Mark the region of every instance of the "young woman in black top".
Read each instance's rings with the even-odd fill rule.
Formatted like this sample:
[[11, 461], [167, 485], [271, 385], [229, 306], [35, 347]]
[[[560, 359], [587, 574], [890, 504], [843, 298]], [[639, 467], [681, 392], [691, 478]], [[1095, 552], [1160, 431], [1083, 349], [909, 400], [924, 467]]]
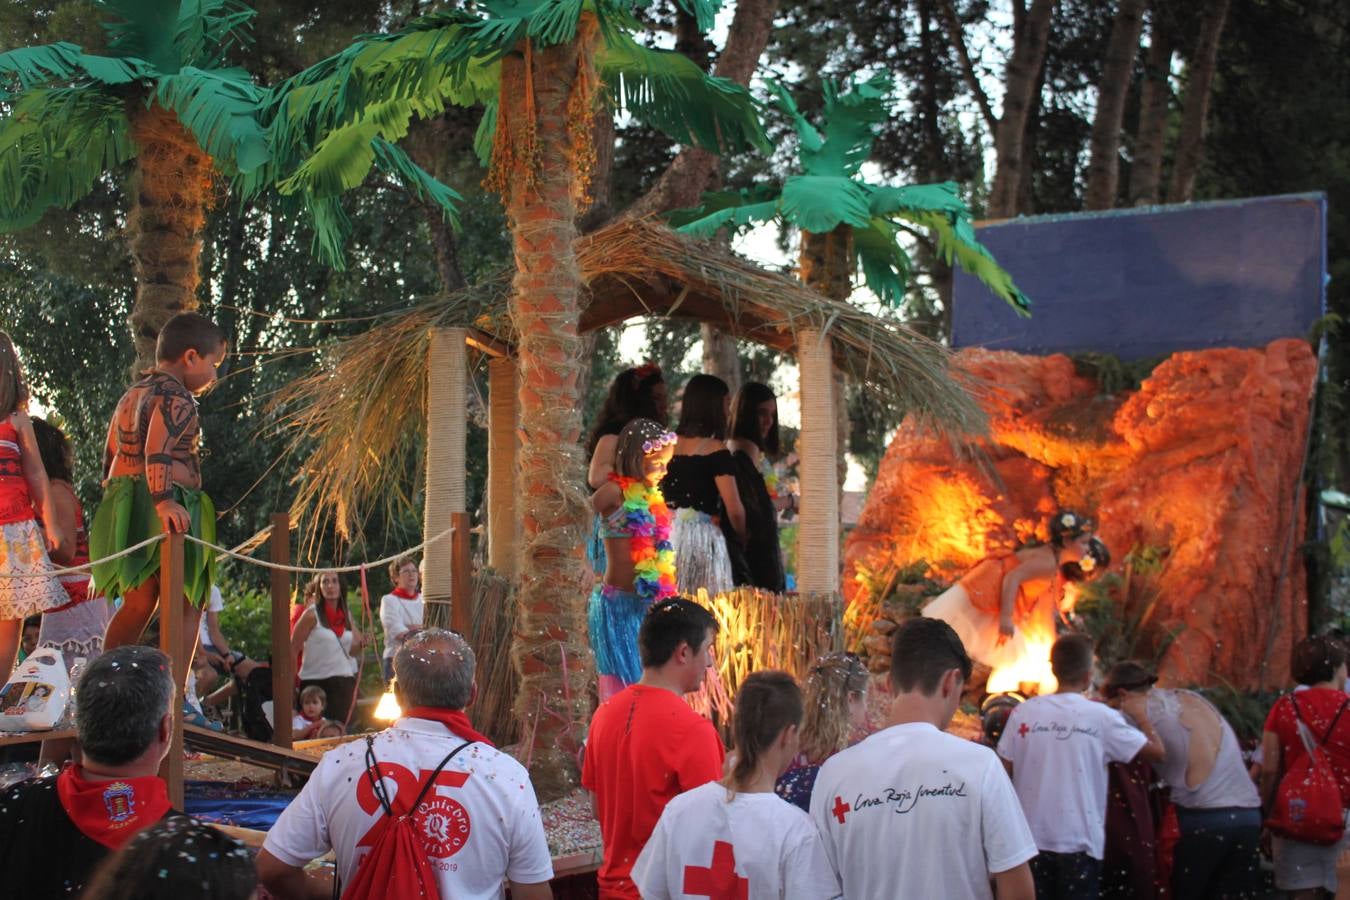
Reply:
[[750, 382], [742, 386], [734, 402], [730, 439], [726, 442], [734, 463], [734, 473], [746, 519], [746, 539], [741, 553], [729, 540], [734, 581], [738, 585], [748, 585], [781, 593], [785, 588], [785, 575], [778, 535], [778, 511], [795, 507], [795, 496], [786, 492], [779, 494], [770, 490], [765, 471], [772, 472], [770, 457], [779, 452], [779, 434], [776, 398], [772, 390], [762, 383]]
[[692, 593], [703, 587], [711, 595], [726, 591], [734, 585], [728, 548], [721, 524], [725, 519], [733, 542], [743, 543], [746, 532], [745, 512], [736, 483], [733, 460], [725, 445], [730, 404], [729, 390], [725, 382], [715, 376], [699, 374], [690, 379], [684, 389], [676, 433], [679, 439], [660, 490], [673, 513], [671, 542], [675, 551], [676, 579], [681, 593]]

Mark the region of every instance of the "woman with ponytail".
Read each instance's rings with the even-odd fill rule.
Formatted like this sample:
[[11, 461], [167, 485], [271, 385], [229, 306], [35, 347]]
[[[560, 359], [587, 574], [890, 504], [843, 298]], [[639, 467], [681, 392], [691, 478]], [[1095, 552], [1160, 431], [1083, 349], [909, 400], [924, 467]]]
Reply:
[[733, 728], [735, 747], [731, 768], [721, 782], [712, 782], [679, 795], [669, 802], [632, 870], [632, 878], [644, 899], [664, 900], [709, 894], [703, 888], [751, 900], [828, 900], [842, 896], [819, 835], [808, 815], [777, 797], [773, 785], [796, 755], [804, 705], [801, 690], [789, 674], [775, 670], [749, 674], [736, 695]]

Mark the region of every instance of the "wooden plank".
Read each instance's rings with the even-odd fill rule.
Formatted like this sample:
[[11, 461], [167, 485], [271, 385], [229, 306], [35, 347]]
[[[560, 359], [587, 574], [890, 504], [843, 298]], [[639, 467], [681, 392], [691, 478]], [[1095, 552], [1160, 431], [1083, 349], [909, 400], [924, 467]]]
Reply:
[[514, 350], [511, 344], [481, 329], [474, 327], [466, 327], [465, 332], [465, 344], [493, 358], [507, 358], [513, 356]]
[[197, 751], [278, 771], [282, 771], [307, 777], [319, 762], [318, 756], [196, 726], [185, 724], [183, 734], [188, 746]]
[[[289, 625], [290, 601], [290, 578], [287, 572], [274, 569], [270, 571], [271, 609], [272, 690], [273, 696], [273, 744], [287, 749], [292, 746], [292, 733], [294, 678]], [[272, 530], [270, 538], [270, 562], [288, 566], [290, 560], [289, 516], [286, 512], [272, 514]]]
[[470, 613], [472, 606], [472, 589], [471, 528], [470, 515], [466, 512], [457, 512], [452, 514], [452, 523], [454, 530], [452, 537], [452, 594], [451, 627], [462, 635], [470, 635]]
[[[183, 538], [182, 534], [172, 533], [160, 544], [159, 602], [160, 624], [160, 648], [171, 660], [172, 675], [176, 693], [183, 690], [190, 660], [182, 658], [182, 648], [184, 643]], [[183, 700], [179, 695], [171, 707], [172, 729], [170, 747], [160, 767], [160, 776], [167, 783], [170, 803], [173, 808], [182, 810], [184, 800], [183, 731], [184, 730]]]
[[0, 747], [33, 743], [37, 743], [48, 740], [74, 739], [78, 734], [74, 728], [55, 730], [41, 730], [17, 732], [0, 731]]

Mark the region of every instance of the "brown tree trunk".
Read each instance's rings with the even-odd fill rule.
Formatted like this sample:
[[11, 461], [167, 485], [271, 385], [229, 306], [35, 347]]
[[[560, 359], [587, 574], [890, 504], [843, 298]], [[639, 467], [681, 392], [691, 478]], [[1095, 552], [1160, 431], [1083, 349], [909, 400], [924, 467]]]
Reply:
[[132, 134], [140, 150], [136, 162], [131, 208], [127, 223], [137, 288], [130, 323], [136, 354], [131, 377], [155, 365], [155, 346], [160, 329], [175, 313], [198, 309], [197, 291], [203, 228], [213, 179], [212, 161], [173, 113], [156, 104], [148, 108], [135, 99], [129, 103]]
[[[799, 279], [817, 292], [837, 302], [848, 303], [852, 293], [853, 228], [841, 224], [830, 232], [821, 234], [802, 231], [799, 259]], [[834, 383], [836, 425], [838, 454], [837, 469], [837, 485], [841, 505], [843, 488], [847, 473], [847, 447], [851, 429], [848, 416], [847, 383], [842, 373], [836, 369]]]
[[1116, 204], [1119, 180], [1119, 149], [1126, 102], [1142, 29], [1145, 0], [1119, 0], [1107, 46], [1098, 93], [1096, 113], [1092, 128], [1084, 205], [1089, 210], [1112, 209]]
[[502, 60], [499, 127], [494, 159], [512, 233], [516, 270], [509, 310], [518, 336], [520, 449], [517, 486], [522, 524], [519, 558], [518, 621], [511, 652], [521, 679], [515, 709], [533, 782], [542, 800], [556, 798], [577, 786], [576, 755], [590, 712], [589, 692], [593, 675], [587, 643], [584, 604], [591, 577], [582, 552], [586, 504], [584, 466], [578, 445], [581, 428], [578, 385], [580, 340], [578, 336], [580, 274], [574, 247], [581, 183], [590, 166], [588, 148], [574, 144], [576, 136], [589, 143], [596, 80], [592, 61], [599, 28], [593, 16], [585, 15], [574, 42], [546, 48], [524, 46]]
[[[717, 157], [708, 151], [692, 146], [684, 146], [650, 190], [621, 213], [626, 218], [661, 214], [672, 210], [696, 205], [704, 191], [708, 190], [717, 172]], [[713, 74], [747, 87], [769, 39], [780, 0], [738, 0], [733, 18], [728, 30], [726, 45], [713, 68]]]
[[1051, 21], [1058, 0], [1033, 0], [1017, 39], [1007, 67], [1003, 108], [996, 137], [997, 169], [989, 205], [989, 216], [998, 218], [1015, 216], [1019, 211], [1018, 204], [1028, 117], [1032, 98], [1045, 57]]
[[728, 386], [733, 395], [738, 391], [742, 383], [742, 373], [736, 338], [709, 323], [701, 323], [700, 334], [702, 345], [702, 371], [722, 379]]
[[1188, 202], [1192, 199], [1195, 179], [1202, 156], [1211, 88], [1215, 72], [1220, 39], [1230, 4], [1228, 0], [1213, 0], [1207, 5], [1202, 21], [1196, 50], [1187, 67], [1186, 89], [1180, 131], [1168, 193], [1168, 203]]
[[1145, 65], [1139, 121], [1130, 176], [1130, 201], [1132, 205], [1149, 205], [1159, 203], [1163, 155], [1169, 117], [1171, 66], [1175, 47], [1174, 36], [1164, 20], [1159, 0], [1155, 0], [1150, 35], [1150, 45]]

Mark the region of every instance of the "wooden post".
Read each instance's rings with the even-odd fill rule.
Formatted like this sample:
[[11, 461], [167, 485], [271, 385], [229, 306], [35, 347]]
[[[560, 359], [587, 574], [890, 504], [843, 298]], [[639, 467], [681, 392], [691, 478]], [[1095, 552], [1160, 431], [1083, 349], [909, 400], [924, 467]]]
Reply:
[[451, 613], [451, 628], [467, 638], [471, 636], [472, 580], [470, 515], [466, 512], [457, 512], [452, 515], [454, 530], [452, 538], [453, 602]]
[[[454, 514], [466, 512], [466, 460], [467, 334], [464, 328], [433, 328], [430, 333], [428, 367], [427, 404], [426, 482], [424, 520], [424, 540], [430, 540], [452, 526]], [[450, 617], [443, 608], [452, 602], [459, 605], [461, 598], [453, 595], [454, 579], [452, 539], [446, 538], [425, 548], [423, 587], [427, 625], [445, 625]]]
[[840, 586], [839, 531], [838, 447], [835, 404], [835, 377], [831, 342], [819, 330], [803, 329], [797, 336], [801, 402], [800, 463], [801, 508], [797, 541], [797, 585], [800, 592], [838, 592]]
[[159, 605], [160, 648], [170, 659], [176, 698], [172, 706], [172, 735], [169, 749], [160, 766], [160, 776], [167, 783], [170, 804], [174, 809], [183, 810], [184, 790], [183, 698], [176, 693], [183, 690], [191, 660], [182, 658], [184, 627], [183, 549], [184, 541], [182, 534], [172, 533], [160, 544]]
[[500, 357], [489, 360], [487, 524], [488, 550], [488, 565], [509, 582], [516, 576], [519, 521], [517, 513], [517, 472], [519, 443], [518, 430], [517, 365], [512, 357]]
[[[271, 635], [273, 714], [273, 744], [285, 748], [292, 747], [292, 730], [294, 679], [293, 667], [294, 661], [291, 653], [289, 617], [290, 609], [290, 578], [288, 572], [272, 569], [270, 573], [271, 601]], [[289, 514], [282, 512], [271, 515], [272, 529], [269, 542], [271, 562], [288, 566], [290, 561], [289, 530]]]

